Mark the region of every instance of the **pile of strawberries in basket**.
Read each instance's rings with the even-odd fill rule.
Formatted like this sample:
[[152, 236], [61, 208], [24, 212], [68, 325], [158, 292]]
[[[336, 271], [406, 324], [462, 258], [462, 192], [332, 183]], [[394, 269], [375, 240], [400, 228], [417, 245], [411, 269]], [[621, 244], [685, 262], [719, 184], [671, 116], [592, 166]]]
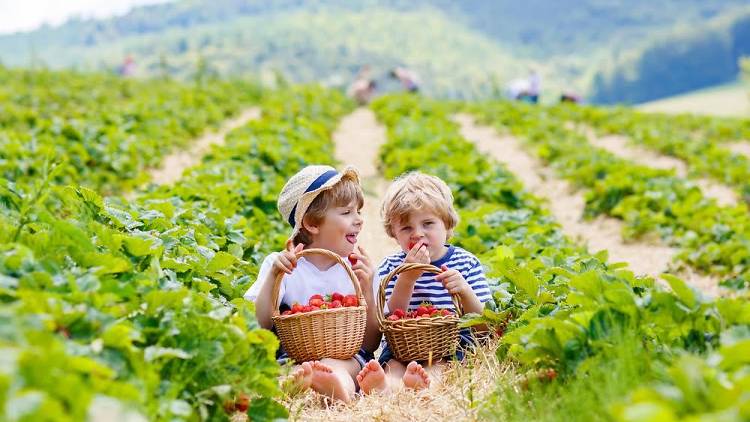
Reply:
[[359, 306], [359, 301], [356, 295], [352, 294], [348, 295], [343, 295], [340, 293], [335, 292], [330, 295], [324, 296], [319, 294], [315, 294], [310, 297], [306, 306], [295, 302], [290, 309], [282, 312], [282, 315], [289, 315], [314, 311], [324, 309], [329, 309], [345, 307], [355, 307]]
[[447, 309], [441, 309], [435, 308], [430, 302], [422, 302], [417, 309], [406, 312], [401, 309], [395, 309], [387, 318], [387, 320], [392, 321], [407, 319], [438, 317], [453, 315], [453, 312]]

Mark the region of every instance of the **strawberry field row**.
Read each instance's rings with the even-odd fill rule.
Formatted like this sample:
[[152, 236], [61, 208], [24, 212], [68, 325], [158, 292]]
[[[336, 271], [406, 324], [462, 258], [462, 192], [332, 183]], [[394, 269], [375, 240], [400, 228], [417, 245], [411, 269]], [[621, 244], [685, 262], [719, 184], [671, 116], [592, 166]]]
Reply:
[[20, 188], [45, 178], [56, 184], [76, 183], [104, 194], [114, 193], [133, 188], [148, 181], [147, 168], [157, 166], [165, 154], [174, 149], [186, 146], [188, 142], [208, 128], [214, 127], [260, 97], [260, 89], [255, 85], [246, 82], [211, 80], [199, 85], [187, 85], [168, 80], [131, 80], [103, 74], [81, 74], [69, 71], [13, 70], [0, 67], [0, 176]]
[[750, 120], [692, 116], [671, 116], [639, 113], [629, 109], [609, 109], [593, 107], [553, 107], [547, 111], [559, 121], [572, 121], [584, 123], [601, 134], [626, 135], [633, 141], [651, 148], [667, 155], [676, 157], [686, 162], [691, 174], [710, 177], [734, 188], [746, 202], [750, 202], [750, 159], [742, 155], [734, 153], [725, 145], [731, 141], [750, 140]]
[[648, 168], [617, 157], [606, 151], [592, 146], [584, 136], [565, 127], [563, 119], [559, 119], [545, 109], [496, 102], [470, 106], [472, 110], [485, 121], [495, 125], [499, 130], [508, 131], [525, 141], [537, 156], [550, 165], [562, 176], [578, 186], [586, 188], [586, 212], [588, 216], [603, 214], [622, 219], [626, 226], [625, 237], [636, 237], [649, 233], [657, 233], [668, 243], [681, 248], [678, 259], [702, 271], [724, 277], [723, 285], [744, 289], [750, 279], [750, 217], [745, 206], [721, 207], [714, 201], [703, 196], [697, 186], [684, 179], [676, 177], [671, 171]]
[[316, 88], [301, 88], [272, 94], [263, 100], [264, 118], [232, 132], [225, 146], [215, 149], [176, 186], [156, 188], [128, 203], [116, 198], [105, 199], [85, 187], [61, 187], [54, 184], [37, 185], [38, 190], [10, 197], [8, 191], [0, 195], [0, 293], [0, 420], [81, 420], [104, 409], [142, 420], [225, 420], [222, 403], [243, 394], [250, 397], [249, 413], [260, 421], [286, 413], [273, 399], [278, 393], [275, 335], [258, 327], [252, 305], [241, 298], [257, 271], [261, 255], [281, 248], [288, 229], [275, 210], [276, 195], [288, 176], [309, 162], [331, 162], [330, 134], [338, 119], [351, 106], [340, 94]]
[[[504, 361], [518, 364], [520, 372], [529, 374], [542, 369], [560, 374], [556, 382], [523, 392], [515, 378], [509, 386], [500, 381], [495, 397], [483, 405], [486, 417], [529, 419], [565, 419], [565, 414], [589, 420], [607, 413], [625, 420], [640, 410], [643, 416], [663, 415], [678, 418], [689, 415], [722, 413], [747, 418], [747, 398], [740, 393], [746, 389], [750, 362], [744, 352], [750, 347], [750, 303], [744, 298], [706, 300], [676, 277], [667, 277], [672, 291], [666, 291], [649, 278], [635, 278], [629, 270], [606, 264], [606, 252], [592, 256], [566, 239], [538, 201], [523, 191], [518, 182], [500, 165], [488, 160], [459, 135], [458, 127], [448, 119], [451, 107], [409, 95], [381, 98], [373, 106], [380, 120], [388, 127], [388, 141], [381, 150], [381, 168], [388, 178], [413, 169], [439, 175], [452, 187], [462, 220], [452, 241], [478, 254], [494, 281], [493, 302], [475, 322], [488, 322], [504, 335], [497, 353]], [[641, 385], [659, 382], [676, 392], [678, 399], [664, 395], [663, 387], [645, 387], [629, 397], [627, 393]], [[707, 370], [683, 383], [683, 375], [698, 367]], [[695, 392], [709, 385], [717, 394], [695, 396]], [[657, 368], [673, 367], [663, 373]], [[715, 376], [724, 381], [716, 384]]]

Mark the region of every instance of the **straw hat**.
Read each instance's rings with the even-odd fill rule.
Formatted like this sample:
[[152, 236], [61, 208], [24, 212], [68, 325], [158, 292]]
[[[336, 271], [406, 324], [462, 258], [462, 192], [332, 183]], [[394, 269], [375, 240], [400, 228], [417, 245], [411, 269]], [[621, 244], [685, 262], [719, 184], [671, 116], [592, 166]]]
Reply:
[[313, 200], [322, 192], [331, 188], [344, 178], [350, 178], [359, 184], [359, 175], [355, 168], [348, 166], [340, 173], [331, 166], [323, 165], [312, 165], [304, 168], [290, 178], [283, 188], [278, 199], [278, 208], [283, 217], [293, 228], [292, 238], [294, 237], [302, 226], [302, 219]]

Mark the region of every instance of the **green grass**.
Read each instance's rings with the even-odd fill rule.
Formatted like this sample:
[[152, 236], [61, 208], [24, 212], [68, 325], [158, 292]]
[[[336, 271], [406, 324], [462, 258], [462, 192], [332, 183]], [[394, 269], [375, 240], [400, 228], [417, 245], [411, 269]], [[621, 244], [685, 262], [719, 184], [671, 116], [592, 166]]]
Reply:
[[675, 113], [688, 113], [712, 115], [728, 117], [750, 117], [750, 87], [740, 82], [733, 83], [716, 86], [641, 104], [636, 107], [640, 110], [650, 112]]

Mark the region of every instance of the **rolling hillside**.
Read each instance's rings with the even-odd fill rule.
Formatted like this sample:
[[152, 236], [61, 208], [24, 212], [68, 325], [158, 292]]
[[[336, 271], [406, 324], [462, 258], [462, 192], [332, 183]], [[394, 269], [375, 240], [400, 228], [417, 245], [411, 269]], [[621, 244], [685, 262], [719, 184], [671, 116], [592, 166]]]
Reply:
[[[72, 67], [89, 70], [116, 69], [127, 53], [135, 56], [140, 76], [167, 73], [187, 78], [194, 74], [200, 60], [216, 73], [233, 74], [279, 71], [294, 82], [317, 80], [333, 85], [345, 84], [361, 64], [370, 63], [383, 83], [386, 70], [402, 63], [420, 72], [426, 93], [453, 97], [496, 96], [499, 87], [514, 78], [525, 76], [531, 66], [542, 74], [548, 99], [554, 99], [559, 91], [572, 89], [602, 103], [637, 102], [735, 80], [737, 71], [736, 58], [750, 49], [746, 1], [726, 0], [710, 2], [669, 0], [656, 4], [645, 1], [571, 1], [533, 0], [520, 5], [512, 0], [456, 2], [444, 0], [392, 0], [383, 2], [328, 0], [317, 2], [289, 0], [271, 2], [228, 0], [191, 0], [136, 8], [127, 15], [104, 20], [73, 20], [59, 27], [43, 27], [36, 31], [0, 36], [0, 62], [12, 66]], [[667, 66], [687, 69], [669, 74], [669, 84], [664, 84], [665, 70], [651, 66], [653, 56], [663, 57], [665, 51], [684, 52], [671, 56]], [[691, 28], [687, 37], [679, 28]]]

